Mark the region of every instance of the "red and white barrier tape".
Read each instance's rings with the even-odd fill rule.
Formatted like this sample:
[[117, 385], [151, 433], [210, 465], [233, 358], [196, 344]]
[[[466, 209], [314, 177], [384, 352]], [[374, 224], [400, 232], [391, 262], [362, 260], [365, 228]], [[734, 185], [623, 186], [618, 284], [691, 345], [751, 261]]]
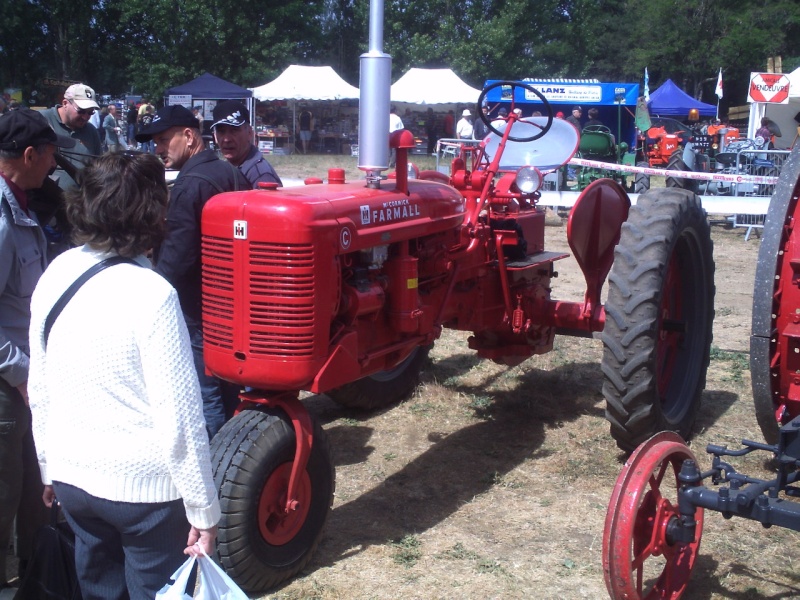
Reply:
[[776, 184], [779, 177], [771, 176], [759, 176], [735, 174], [693, 172], [661, 169], [656, 169], [649, 167], [638, 167], [590, 160], [578, 158], [573, 158], [569, 161], [570, 165], [587, 167], [631, 173], [643, 173], [651, 175], [699, 180], [738, 183]]

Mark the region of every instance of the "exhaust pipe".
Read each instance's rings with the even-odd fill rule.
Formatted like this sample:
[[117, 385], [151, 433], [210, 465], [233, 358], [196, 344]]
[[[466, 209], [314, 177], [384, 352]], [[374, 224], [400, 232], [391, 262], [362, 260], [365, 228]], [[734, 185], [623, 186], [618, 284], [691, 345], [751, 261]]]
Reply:
[[366, 172], [367, 187], [379, 188], [382, 177], [381, 173], [389, 168], [389, 124], [391, 75], [392, 59], [383, 50], [384, 0], [370, 0], [369, 39], [368, 51], [360, 56], [360, 66], [359, 151], [359, 169]]

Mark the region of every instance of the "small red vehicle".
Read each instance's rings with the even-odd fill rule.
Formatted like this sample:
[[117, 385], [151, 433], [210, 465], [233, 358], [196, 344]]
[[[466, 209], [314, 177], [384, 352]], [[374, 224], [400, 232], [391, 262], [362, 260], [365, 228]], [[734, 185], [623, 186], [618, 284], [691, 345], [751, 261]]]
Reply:
[[[672, 429], [688, 435], [698, 408], [709, 359], [714, 292], [712, 246], [707, 218], [697, 197], [687, 190], [653, 189], [632, 206], [623, 188], [611, 180], [596, 180], [584, 190], [569, 216], [566, 236], [588, 285], [583, 302], [568, 302], [550, 297], [557, 262], [568, 255], [545, 249], [545, 210], [538, 205], [544, 171], [554, 170], [570, 160], [579, 142], [574, 127], [554, 118], [549, 104], [533, 87], [523, 86], [542, 100], [544, 117], [508, 118], [478, 147], [463, 147], [447, 173], [418, 171], [407, 160], [415, 141], [408, 130], [387, 134], [390, 63], [370, 38], [371, 50], [362, 57], [359, 163], [366, 179], [347, 182], [341, 170], [329, 170], [326, 183], [221, 194], [209, 200], [202, 215], [203, 309], [206, 365], [213, 374], [246, 387], [237, 413], [212, 440], [212, 457], [223, 513], [217, 546], [222, 565], [243, 589], [253, 592], [267, 589], [302, 570], [319, 542], [333, 500], [334, 470], [326, 435], [300, 400], [301, 391], [324, 394], [349, 407], [383, 408], [411, 393], [429, 349], [445, 327], [472, 332], [468, 346], [483, 358], [513, 366], [552, 349], [555, 335], [603, 336], [603, 388], [612, 434], [622, 448], [631, 449], [657, 431]], [[390, 144], [398, 152], [396, 177], [384, 178]], [[609, 277], [608, 302], [602, 305], [602, 288]]]

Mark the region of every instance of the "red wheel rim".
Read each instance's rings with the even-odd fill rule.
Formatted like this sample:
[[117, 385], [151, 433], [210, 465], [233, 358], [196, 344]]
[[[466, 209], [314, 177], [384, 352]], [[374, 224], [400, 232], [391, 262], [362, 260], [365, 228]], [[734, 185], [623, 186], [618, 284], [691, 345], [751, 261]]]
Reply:
[[309, 511], [311, 500], [311, 489], [310, 480], [307, 471], [303, 471], [300, 476], [297, 488], [297, 504], [294, 509], [287, 512], [286, 505], [288, 485], [293, 463], [289, 462], [278, 466], [269, 476], [262, 490], [258, 505], [258, 522], [260, 533], [266, 542], [275, 546], [286, 544], [296, 536], [304, 524]]
[[649, 600], [662, 599], [677, 600], [684, 593], [698, 554], [703, 524], [703, 508], [697, 508], [695, 514], [697, 525], [695, 540], [688, 544], [670, 544], [666, 535], [667, 527], [671, 519], [679, 517], [677, 506], [678, 476], [683, 460], [695, 458], [678, 435], [671, 432], [664, 432], [658, 434], [637, 448], [624, 467], [617, 480], [606, 517], [603, 545], [603, 565], [606, 585], [612, 600]]
[[684, 337], [686, 323], [683, 311], [683, 296], [682, 275], [675, 251], [668, 264], [663, 287], [663, 295], [660, 309], [657, 348], [657, 385], [660, 398], [663, 404], [669, 401], [667, 394]]

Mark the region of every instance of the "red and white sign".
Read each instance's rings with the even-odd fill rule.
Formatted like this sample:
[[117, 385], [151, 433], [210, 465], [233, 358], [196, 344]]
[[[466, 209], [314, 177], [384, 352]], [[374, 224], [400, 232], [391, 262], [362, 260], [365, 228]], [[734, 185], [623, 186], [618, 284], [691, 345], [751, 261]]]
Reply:
[[782, 104], [787, 104], [789, 99], [790, 80], [786, 74], [774, 73], [751, 73], [751, 77], [748, 92], [748, 102], [758, 102]]

